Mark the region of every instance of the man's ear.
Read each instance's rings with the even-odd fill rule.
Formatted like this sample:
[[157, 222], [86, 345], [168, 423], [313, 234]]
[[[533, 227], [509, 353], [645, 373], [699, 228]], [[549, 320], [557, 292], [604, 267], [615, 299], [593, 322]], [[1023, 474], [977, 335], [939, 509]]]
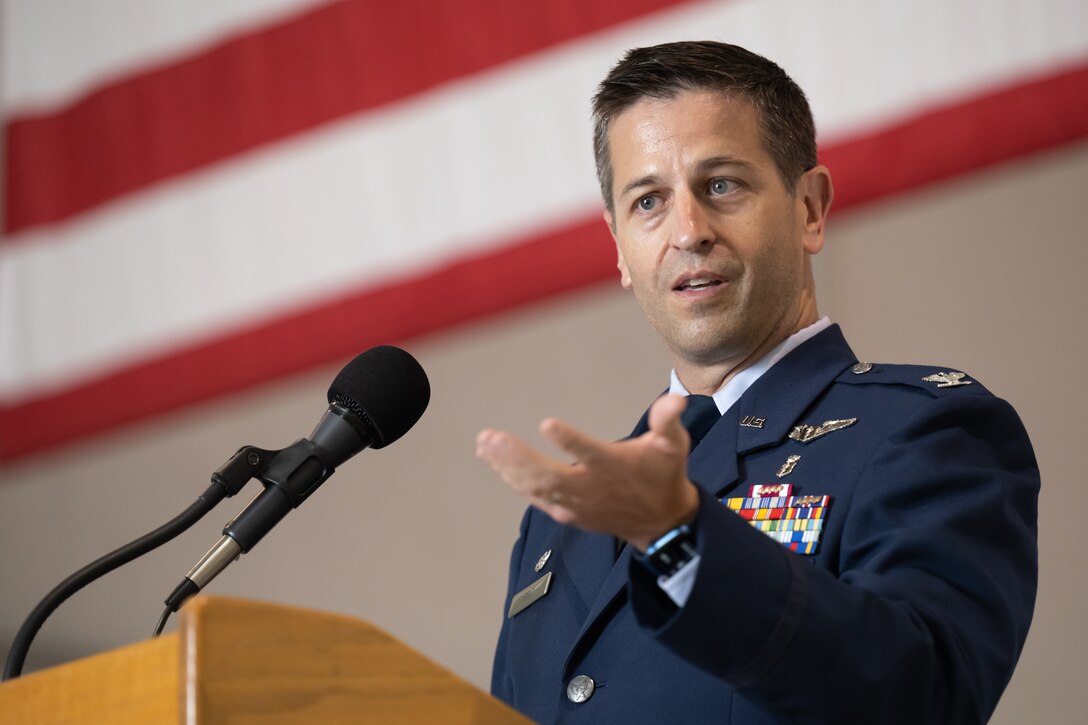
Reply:
[[606, 208], [603, 214], [603, 218], [612, 236], [616, 246], [617, 256], [617, 267], [620, 272], [621, 278], [621, 286], [626, 289], [631, 289], [631, 280], [629, 272], [620, 247], [612, 214]]
[[803, 246], [808, 254], [816, 254], [824, 247], [826, 222], [834, 194], [834, 190], [829, 170], [825, 166], [819, 165], [802, 174], [799, 180], [797, 192], [799, 199], [803, 204], [804, 216], [804, 237]]

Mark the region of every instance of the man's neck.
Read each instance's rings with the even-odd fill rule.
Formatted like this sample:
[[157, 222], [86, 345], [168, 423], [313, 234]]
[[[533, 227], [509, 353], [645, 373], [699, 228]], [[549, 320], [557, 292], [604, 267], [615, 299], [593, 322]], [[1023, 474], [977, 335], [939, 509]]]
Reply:
[[[692, 364], [677, 359], [674, 372], [680, 382], [687, 391], [694, 394], [712, 395], [725, 386], [740, 373], [758, 363], [773, 352], [791, 338], [807, 331], [814, 325], [819, 324], [821, 329], [829, 325], [827, 318], [820, 318], [817, 314], [803, 324], [798, 325], [793, 331], [784, 336], [771, 336], [739, 362], [730, 361], [709, 365]], [[820, 330], [816, 330], [804, 335], [805, 339]]]

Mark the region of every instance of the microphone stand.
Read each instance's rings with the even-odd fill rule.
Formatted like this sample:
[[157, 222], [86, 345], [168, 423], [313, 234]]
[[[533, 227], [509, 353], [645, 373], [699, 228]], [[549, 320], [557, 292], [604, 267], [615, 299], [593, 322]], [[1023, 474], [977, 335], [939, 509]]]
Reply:
[[235, 495], [253, 477], [261, 474], [278, 452], [262, 450], [253, 446], [243, 446], [211, 477], [212, 483], [186, 510], [162, 526], [100, 558], [71, 575], [52, 590], [34, 609], [22, 624], [10, 648], [1, 680], [5, 681], [20, 676], [32, 641], [48, 617], [65, 601], [84, 587], [108, 573], [174, 539], [193, 525], [225, 498]]

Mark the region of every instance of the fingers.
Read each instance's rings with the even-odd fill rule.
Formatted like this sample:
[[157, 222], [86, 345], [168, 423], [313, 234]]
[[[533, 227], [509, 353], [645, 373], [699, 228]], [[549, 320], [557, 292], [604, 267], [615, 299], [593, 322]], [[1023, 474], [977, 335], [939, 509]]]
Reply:
[[605, 454], [607, 444], [555, 418], [548, 418], [541, 422], [539, 429], [541, 435], [564, 451], [572, 455], [576, 460], [589, 465], [598, 460]]
[[686, 495], [696, 490], [684, 474], [689, 438], [679, 419], [687, 403], [681, 396], [665, 396], [654, 404], [650, 412], [650, 431], [638, 438], [615, 442], [603, 442], [557, 419], [547, 419], [540, 424], [541, 435], [574, 458], [574, 462], [565, 462], [545, 455], [509, 433], [486, 429], [477, 434], [476, 455], [486, 461], [512, 489], [528, 498], [531, 504], [562, 524], [571, 524], [587, 530], [610, 534], [631, 541], [641, 541], [666, 529], [668, 524], [689, 515]]
[[562, 465], [548, 458], [510, 433], [486, 429], [478, 434], [476, 442], [476, 455], [490, 464], [493, 470], [517, 491], [534, 499], [547, 502], [554, 498]]
[[[649, 437], [661, 450], [671, 453], [687, 449], [691, 442], [680, 418], [688, 402], [683, 396], [671, 394], [658, 398], [651, 407], [649, 417], [650, 432], [658, 435]], [[549, 418], [540, 423], [540, 434], [564, 451], [572, 455], [574, 459], [592, 468], [608, 461], [610, 444], [587, 434], [557, 419]]]
[[516, 437], [509, 433], [489, 429], [485, 429], [478, 434], [476, 453], [478, 457], [486, 461], [505, 478], [511, 476], [519, 480], [530, 475], [533, 470], [540, 467], [539, 454], [529, 446]]
[[[488, 429], [480, 432], [477, 437], [477, 456], [486, 461], [512, 489], [528, 498], [531, 504], [546, 513], [559, 523], [573, 523], [576, 517], [576, 509], [581, 505], [584, 488], [584, 468], [580, 465], [561, 462], [550, 458], [508, 433]], [[585, 437], [564, 425], [560, 437], [564, 440], [580, 440]], [[543, 429], [552, 427], [541, 425]]]

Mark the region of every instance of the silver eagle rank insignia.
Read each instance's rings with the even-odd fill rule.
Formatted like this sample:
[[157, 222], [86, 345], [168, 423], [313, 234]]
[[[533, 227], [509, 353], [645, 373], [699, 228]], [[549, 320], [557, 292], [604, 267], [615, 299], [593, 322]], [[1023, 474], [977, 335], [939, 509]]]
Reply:
[[945, 388], [972, 384], [972, 380], [964, 380], [967, 374], [960, 372], [940, 372], [921, 379], [925, 382], [930, 382], [937, 383], [937, 388]]

